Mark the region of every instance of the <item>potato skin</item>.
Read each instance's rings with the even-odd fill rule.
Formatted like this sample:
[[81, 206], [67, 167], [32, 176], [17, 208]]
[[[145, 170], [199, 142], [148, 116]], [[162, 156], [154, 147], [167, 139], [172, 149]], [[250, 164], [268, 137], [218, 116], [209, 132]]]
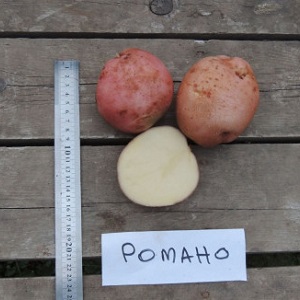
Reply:
[[221, 55], [204, 58], [195, 63], [185, 75], [181, 84], [177, 95], [176, 112], [178, 125], [184, 134], [196, 143], [204, 147], [213, 147], [221, 143], [228, 143], [234, 140], [247, 128], [255, 114], [259, 101], [259, 88], [253, 71], [248, 62], [238, 57], [231, 57]]
[[124, 132], [131, 133], [139, 133], [144, 131], [152, 126], [159, 120], [169, 107], [172, 100], [174, 87], [171, 75], [161, 60], [152, 54], [144, 50], [135, 48], [128, 48], [121, 52], [114, 58], [108, 61], [103, 68], [99, 77], [96, 92], [96, 99], [98, 111], [109, 124], [118, 129]]

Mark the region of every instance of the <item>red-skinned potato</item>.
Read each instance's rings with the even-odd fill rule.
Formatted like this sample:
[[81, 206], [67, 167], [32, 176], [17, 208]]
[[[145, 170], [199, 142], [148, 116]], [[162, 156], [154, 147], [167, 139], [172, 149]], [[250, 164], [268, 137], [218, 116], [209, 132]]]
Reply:
[[118, 130], [129, 133], [139, 133], [144, 131], [151, 127], [160, 119], [170, 106], [172, 100], [174, 87], [171, 75], [161, 60], [152, 54], [144, 50], [135, 48], [128, 48], [121, 52], [114, 58], [108, 61], [103, 68], [99, 77], [96, 92], [96, 99], [98, 111], [108, 123]]
[[228, 143], [234, 140], [247, 128], [254, 116], [259, 102], [259, 88], [253, 71], [248, 62], [241, 58], [237, 57], [230, 57], [221, 55], [204, 58], [195, 63], [185, 75], [179, 88], [177, 96], [176, 111], [178, 126], [185, 135], [196, 143], [204, 147], [213, 147], [221, 143]]

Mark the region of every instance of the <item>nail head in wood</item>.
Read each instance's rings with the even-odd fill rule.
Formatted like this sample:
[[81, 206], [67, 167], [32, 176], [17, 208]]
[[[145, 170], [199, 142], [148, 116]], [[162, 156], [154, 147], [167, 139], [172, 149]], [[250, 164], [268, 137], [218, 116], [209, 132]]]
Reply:
[[150, 3], [150, 8], [151, 12], [157, 15], [165, 15], [170, 13], [173, 9], [173, 1], [171, 0], [152, 0]]

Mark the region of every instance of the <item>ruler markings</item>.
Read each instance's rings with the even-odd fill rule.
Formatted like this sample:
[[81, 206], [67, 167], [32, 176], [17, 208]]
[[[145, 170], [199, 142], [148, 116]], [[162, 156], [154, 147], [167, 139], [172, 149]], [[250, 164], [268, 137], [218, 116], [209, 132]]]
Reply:
[[56, 299], [70, 300], [83, 299], [82, 274], [82, 248], [81, 225], [81, 197], [80, 174], [80, 147], [79, 92], [79, 61], [69, 60], [71, 61], [56, 61], [55, 64], [55, 164], [55, 231], [56, 253]]

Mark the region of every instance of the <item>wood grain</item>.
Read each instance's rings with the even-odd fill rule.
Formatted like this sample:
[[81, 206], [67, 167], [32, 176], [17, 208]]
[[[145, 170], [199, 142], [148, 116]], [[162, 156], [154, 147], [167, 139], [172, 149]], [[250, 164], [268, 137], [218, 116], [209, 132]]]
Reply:
[[[280, 268], [258, 269], [248, 269], [248, 282], [210, 283], [166, 285], [146, 286], [137, 286], [101, 287], [101, 276], [84, 276], [84, 299], [89, 300], [101, 299], [108, 300], [112, 299], [119, 300], [137, 300], [146, 297], [146, 299], [169, 300], [177, 300], [181, 299], [192, 300], [196, 299], [203, 300], [212, 299], [219, 300], [246, 299], [250, 300], [259, 299], [286, 300], [284, 299], [294, 300], [298, 299], [300, 290], [299, 284], [300, 276], [300, 267]], [[50, 277], [42, 277], [38, 278], [30, 278], [0, 279], [0, 300], [39, 300], [41, 299], [50, 300], [55, 300], [55, 285], [54, 278]]]
[[264, 138], [278, 139], [283, 138], [300, 139], [300, 119], [298, 118], [300, 89], [299, 73], [300, 53], [300, 43], [296, 41], [285, 42], [257, 41], [222, 41], [218, 40], [202, 41], [195, 40], [125, 39], [112, 40], [108, 39], [71, 40], [23, 39], [3, 39], [0, 45], [0, 56], [3, 61], [0, 70], [0, 77], [7, 87], [0, 94], [0, 139], [4, 142], [14, 140], [22, 141], [47, 140], [53, 139], [54, 126], [53, 121], [53, 60], [58, 59], [76, 59], [80, 60], [81, 137], [86, 140], [101, 140], [107, 143], [114, 139], [131, 137], [114, 129], [101, 118], [97, 111], [95, 101], [95, 92], [97, 79], [104, 63], [118, 52], [127, 47], [138, 47], [146, 49], [161, 58], [170, 71], [176, 84], [173, 105], [159, 124], [168, 124], [176, 127], [175, 112], [175, 98], [178, 85], [187, 70], [194, 62], [203, 57], [222, 53], [232, 56], [240, 56], [246, 59], [252, 65], [259, 83], [261, 94], [260, 106], [249, 128], [241, 135], [241, 139], [250, 140]]
[[14, 1], [13, 5], [9, 2], [1, 0], [0, 32], [14, 33], [31, 32], [55, 33], [68, 32], [114, 34], [136, 33], [191, 34], [201, 34], [210, 33], [224, 34], [228, 33], [239, 34], [299, 34], [299, 0], [292, 0], [287, 4], [281, 1], [230, 1], [200, 1], [193, 0], [173, 1], [174, 9], [169, 15], [159, 16], [152, 13], [149, 8], [149, 1], [131, 1], [121, 0], [105, 1], [101, 0], [89, 1], [82, 0], [78, 1], [66, 0], [62, 2], [58, 0], [51, 1], [41, 0], [37, 2], [33, 0], [21, 1]]
[[[283, 252], [298, 252], [300, 247], [299, 236], [299, 209], [291, 210], [284, 209], [280, 210], [219, 210], [213, 209], [197, 210], [193, 212], [177, 211], [163, 211], [136, 207], [128, 203], [122, 204], [103, 204], [96, 206], [82, 208], [83, 246], [83, 257], [95, 257], [101, 255], [101, 240], [100, 235], [103, 233], [141, 231], [174, 230], [226, 229], [239, 228], [245, 228], [247, 240], [247, 253]], [[2, 260], [55, 258], [54, 233], [54, 209], [45, 209], [0, 209], [0, 226], [1, 241], [0, 256]]]
[[[300, 218], [300, 118], [300, 81], [299, 76], [300, 54], [300, 0], [281, 1], [265, 0], [256, 1], [232, 0], [201, 1], [193, 0], [173, 1], [172, 13], [162, 16], [154, 15], [149, 8], [149, 1], [128, 0], [70, 0], [10, 1], [0, 0], [0, 230], [0, 260], [37, 259], [54, 258], [54, 154], [52, 145], [54, 129], [53, 80], [53, 62], [57, 59], [80, 59], [80, 88], [81, 136], [83, 144], [82, 151], [82, 204], [83, 250], [84, 257], [97, 257], [101, 255], [101, 233], [120, 231], [225, 228], [246, 228], [247, 253], [299, 252]], [[238, 140], [239, 144], [225, 145], [208, 150], [192, 145], [200, 170], [200, 183], [191, 197], [178, 205], [164, 208], [148, 208], [133, 204], [124, 196], [118, 186], [116, 170], [117, 159], [124, 146], [132, 137], [112, 128], [97, 113], [95, 102], [95, 91], [98, 76], [105, 62], [127, 47], [137, 47], [147, 49], [163, 61], [172, 74], [175, 84], [173, 105], [158, 125], [176, 125], [175, 104], [177, 89], [186, 71], [201, 57], [221, 54], [244, 57], [251, 65], [258, 79], [261, 97], [260, 106], [251, 124]], [[84, 276], [84, 299], [201, 299], [249, 299], [299, 300], [300, 266], [277, 268], [248, 269], [249, 281], [225, 283], [116, 287], [101, 287], [101, 276]], [[7, 300], [55, 299], [55, 280], [49, 277], [0, 279], [0, 299]], [[253, 141], [260, 144], [247, 144]]]
[[[165, 230], [223, 228], [245, 228], [247, 236], [247, 252], [299, 251], [300, 246], [298, 237], [300, 233], [299, 170], [299, 144], [254, 144], [252, 145], [227, 145], [208, 150], [195, 146], [193, 150], [198, 160], [201, 176], [199, 185], [191, 197], [178, 205], [162, 208], [148, 208], [133, 204], [123, 195], [118, 186], [115, 166], [123, 146], [82, 147], [83, 252], [85, 256], [100, 256], [100, 234], [106, 232], [146, 230]], [[53, 147], [37, 147], [13, 148], [0, 148], [0, 164], [2, 172], [0, 179], [2, 184], [0, 192], [1, 205], [0, 214], [0, 255], [1, 259], [45, 258], [54, 256], [54, 226]]]
[[[200, 172], [200, 183], [189, 200], [163, 211], [182, 211], [191, 212], [202, 209], [237, 210], [288, 210], [299, 209], [300, 179], [300, 144], [254, 144], [250, 145], [225, 145], [206, 150], [196, 146], [191, 147], [198, 161]], [[54, 152], [53, 147], [1, 147], [0, 152], [0, 169], [5, 171], [0, 173], [1, 188], [0, 193], [0, 208], [6, 209], [15, 208], [48, 208], [54, 206]], [[122, 193], [118, 185], [116, 169], [118, 158], [124, 146], [85, 146], [81, 148], [82, 190], [82, 197], [83, 205], [90, 207], [105, 204], [119, 205], [129, 203]]]

